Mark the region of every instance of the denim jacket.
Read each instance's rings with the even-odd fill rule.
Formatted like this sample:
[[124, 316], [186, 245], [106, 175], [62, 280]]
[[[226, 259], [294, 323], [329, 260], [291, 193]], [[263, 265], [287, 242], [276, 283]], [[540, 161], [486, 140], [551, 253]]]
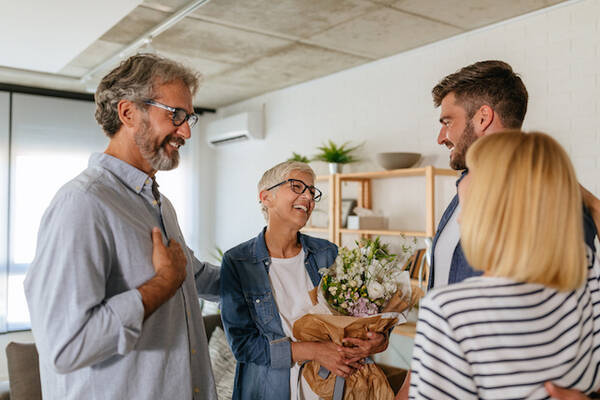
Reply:
[[[292, 363], [290, 338], [286, 337], [282, 327], [281, 320], [274, 298], [268, 274], [271, 260], [266, 247], [264, 235], [266, 227], [258, 236], [227, 251], [223, 258], [221, 276], [221, 297], [222, 319], [228, 341], [237, 362], [233, 396], [234, 400], [250, 399], [265, 400], [290, 399], [290, 370]], [[305, 266], [313, 284], [317, 286], [321, 278], [317, 269], [331, 266], [337, 256], [337, 246], [326, 240], [311, 237], [298, 233], [299, 240], [305, 252]]]
[[[459, 241], [454, 251], [451, 262], [448, 284], [458, 283], [470, 277], [481, 275], [482, 271], [474, 270], [468, 263], [463, 251], [460, 241]], [[432, 288], [434, 280], [435, 268], [435, 262], [434, 257], [435, 251], [435, 247], [441, 233], [455, 211], [459, 203], [458, 195], [455, 195], [451, 202], [443, 214], [437, 229], [436, 234], [433, 240], [431, 255], [431, 266], [429, 274], [428, 289]], [[594, 255], [595, 251], [594, 239], [597, 234], [595, 224], [587, 207], [583, 206], [583, 216], [584, 238], [586, 245], [591, 248]], [[456, 183], [457, 188], [460, 182], [468, 172], [465, 169]]]

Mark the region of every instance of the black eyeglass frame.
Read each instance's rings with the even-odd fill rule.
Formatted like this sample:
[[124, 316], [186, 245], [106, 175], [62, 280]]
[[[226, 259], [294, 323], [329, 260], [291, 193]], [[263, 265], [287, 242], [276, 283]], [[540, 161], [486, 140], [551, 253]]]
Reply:
[[320, 201], [322, 196], [322, 192], [314, 186], [309, 186], [301, 180], [291, 178], [265, 189], [268, 191], [273, 189], [279, 186], [289, 182], [291, 183], [296, 182], [301, 183], [304, 187], [302, 191], [298, 193], [293, 189], [293, 185], [290, 185], [291, 190], [295, 193], [300, 195], [304, 193], [308, 189], [310, 194], [312, 195], [312, 200], [316, 202]]
[[[172, 112], [172, 122], [174, 126], [181, 126], [187, 121], [190, 128], [191, 128], [197, 123], [199, 118], [197, 114], [193, 113], [188, 113], [185, 109], [177, 107], [177, 108], [166, 105], [155, 101], [156, 100], [149, 99], [144, 101], [144, 104], [150, 105]], [[181, 122], [177, 123], [176, 119], [179, 112], [180, 117], [184, 112], [185, 116]]]

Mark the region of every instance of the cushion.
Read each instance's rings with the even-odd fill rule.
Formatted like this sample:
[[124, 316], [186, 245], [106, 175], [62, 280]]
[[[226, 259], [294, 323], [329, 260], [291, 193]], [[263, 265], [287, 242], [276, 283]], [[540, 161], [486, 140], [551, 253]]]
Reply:
[[232, 397], [234, 380], [235, 374], [236, 362], [235, 358], [230, 349], [223, 329], [217, 326], [212, 333], [209, 342], [209, 353], [216, 386], [217, 394], [219, 399], [231, 399]]
[[10, 342], [6, 348], [6, 352], [10, 385], [10, 400], [31, 400], [42, 399], [39, 366], [39, 362], [37, 350], [34, 343], [22, 343]]

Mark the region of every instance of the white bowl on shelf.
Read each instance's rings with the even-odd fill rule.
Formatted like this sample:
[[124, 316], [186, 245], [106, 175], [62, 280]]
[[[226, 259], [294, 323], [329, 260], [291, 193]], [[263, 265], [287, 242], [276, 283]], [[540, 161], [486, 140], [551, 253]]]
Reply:
[[416, 164], [421, 157], [421, 153], [399, 152], [384, 152], [380, 153], [377, 153], [376, 158], [380, 166], [387, 170], [400, 169], [405, 168], [409, 168]]

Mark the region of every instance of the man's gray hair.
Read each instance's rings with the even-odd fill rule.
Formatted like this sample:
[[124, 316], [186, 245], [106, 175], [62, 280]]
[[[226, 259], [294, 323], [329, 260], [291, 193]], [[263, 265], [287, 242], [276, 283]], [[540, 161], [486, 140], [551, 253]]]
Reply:
[[[271, 168], [264, 173], [258, 184], [258, 192], [259, 194], [266, 189], [286, 180], [292, 171], [297, 171], [306, 173], [311, 175], [314, 181], [316, 179], [316, 175], [311, 167], [306, 163], [295, 161], [285, 161]], [[268, 222], [268, 215], [267, 208], [261, 203], [261, 210], [267, 222]], [[277, 190], [278, 188], [272, 189]]]
[[196, 92], [200, 81], [200, 74], [176, 62], [154, 54], [141, 53], [133, 56], [125, 60], [103, 78], [98, 87], [95, 94], [96, 111], [95, 118], [107, 136], [112, 138], [120, 128], [122, 124], [118, 115], [118, 103], [122, 100], [129, 100], [134, 102], [141, 108], [147, 109], [147, 105], [143, 101], [155, 98], [157, 86], [177, 81], [183, 82], [189, 89], [193, 96]]

